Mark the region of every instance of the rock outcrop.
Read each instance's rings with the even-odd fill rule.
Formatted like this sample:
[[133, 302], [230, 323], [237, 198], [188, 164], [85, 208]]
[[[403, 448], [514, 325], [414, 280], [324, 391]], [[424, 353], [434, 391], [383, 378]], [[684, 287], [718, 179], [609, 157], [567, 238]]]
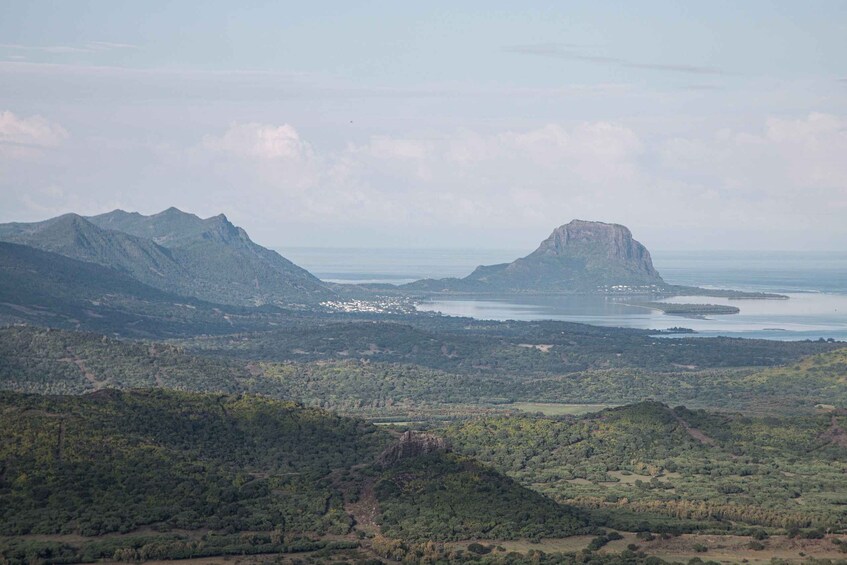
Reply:
[[407, 431], [401, 437], [398, 442], [385, 450], [378, 458], [378, 464], [384, 468], [391, 466], [402, 460], [429, 454], [443, 452], [449, 452], [450, 448], [447, 442], [442, 438], [430, 434], [417, 432]]

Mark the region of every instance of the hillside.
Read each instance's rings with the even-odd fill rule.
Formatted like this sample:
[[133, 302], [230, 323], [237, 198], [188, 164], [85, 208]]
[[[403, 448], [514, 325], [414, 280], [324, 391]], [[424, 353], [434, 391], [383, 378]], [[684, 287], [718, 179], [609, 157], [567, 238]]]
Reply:
[[[31, 542], [26, 547], [46, 563], [105, 558], [125, 560], [251, 553], [274, 553], [319, 549], [326, 546], [357, 547], [365, 536], [356, 536], [356, 503], [366, 496], [386, 534], [401, 540], [474, 538], [485, 535], [508, 539], [525, 535], [565, 535], [585, 530], [586, 522], [563, 507], [474, 462], [439, 451], [407, 456], [381, 465], [379, 455], [394, 442], [390, 435], [362, 422], [290, 403], [256, 397], [193, 394], [159, 390], [124, 392], [105, 390], [83, 396], [55, 397], [0, 392], [0, 536], [38, 535], [43, 540], [72, 538], [75, 542]], [[0, 556], [19, 552], [21, 537], [0, 538]], [[421, 506], [420, 491], [437, 494], [445, 485], [449, 501], [442, 492]], [[98, 537], [114, 532], [123, 536]]]
[[279, 255], [252, 242], [244, 230], [233, 225], [222, 215], [204, 220], [172, 208], [159, 214], [146, 216], [118, 211], [90, 218], [69, 214], [41, 222], [26, 224], [16, 223], [0, 225], [0, 240], [27, 245], [83, 261], [99, 264], [124, 273], [145, 284], [165, 291], [223, 304], [250, 306], [269, 304], [313, 304], [333, 295], [317, 278]]
[[[333, 470], [373, 459], [385, 446], [390, 438], [363, 423], [283, 402], [251, 398], [199, 395], [162, 391], [140, 392], [105, 391], [81, 397], [43, 397], [1, 393], [0, 400], [3, 435], [0, 451], [6, 481], [0, 515], [0, 531], [5, 534], [60, 533], [102, 534], [113, 531], [129, 531], [146, 524], [166, 522], [175, 527], [192, 529], [204, 526], [239, 530], [283, 528], [297, 530], [347, 529], [350, 523], [326, 486], [302, 480], [300, 476], [320, 477]], [[294, 490], [296, 497], [279, 496], [275, 489]], [[62, 497], [44, 498], [49, 492], [61, 492]]]
[[745, 379], [745, 385], [760, 390], [764, 393], [779, 394], [786, 398], [801, 398], [808, 395], [810, 388], [818, 389], [817, 395], [820, 404], [842, 406], [847, 384], [847, 348], [842, 348], [837, 350], [803, 358], [795, 363], [763, 370], [752, 375]]
[[487, 418], [454, 424], [443, 432], [457, 452], [486, 462], [522, 483], [591, 512], [597, 520], [629, 530], [745, 532], [754, 527], [785, 528], [823, 527], [839, 530], [847, 527], [844, 509], [847, 480], [842, 462], [847, 458], [846, 413], [840, 412], [786, 418], [756, 417], [673, 408], [657, 402], [645, 402], [575, 418], [547, 418], [533, 417]]
[[250, 309], [212, 304], [161, 290], [142, 283], [125, 273], [93, 263], [74, 259], [22, 245], [0, 242], [0, 324], [24, 323], [57, 328], [82, 329], [130, 337], [163, 338], [188, 335], [229, 333], [239, 328], [243, 330], [267, 326], [268, 309]]

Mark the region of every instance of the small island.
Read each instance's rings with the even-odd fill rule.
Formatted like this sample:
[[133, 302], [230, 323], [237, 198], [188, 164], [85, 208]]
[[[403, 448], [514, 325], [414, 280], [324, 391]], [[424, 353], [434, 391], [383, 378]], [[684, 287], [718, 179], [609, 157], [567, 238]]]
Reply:
[[708, 315], [725, 315], [738, 314], [741, 310], [737, 307], [733, 306], [709, 304], [684, 304], [676, 303], [648, 302], [640, 305], [661, 311], [666, 314], [687, 317], [702, 318]]

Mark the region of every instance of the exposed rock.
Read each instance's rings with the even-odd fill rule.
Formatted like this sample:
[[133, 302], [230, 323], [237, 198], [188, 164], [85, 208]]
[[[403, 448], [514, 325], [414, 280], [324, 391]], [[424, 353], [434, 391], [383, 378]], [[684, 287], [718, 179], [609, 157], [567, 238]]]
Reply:
[[402, 460], [439, 452], [449, 452], [450, 448], [447, 442], [442, 438], [430, 434], [407, 431], [401, 437], [398, 442], [385, 450], [378, 458], [378, 462], [383, 468], [391, 466]]

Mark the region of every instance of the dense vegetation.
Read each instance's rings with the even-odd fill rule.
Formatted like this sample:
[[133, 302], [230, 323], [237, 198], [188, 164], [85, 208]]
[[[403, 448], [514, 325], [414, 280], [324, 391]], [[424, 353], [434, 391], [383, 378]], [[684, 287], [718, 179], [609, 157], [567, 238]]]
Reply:
[[647, 402], [577, 418], [548, 418], [534, 417], [484, 418], [451, 425], [444, 432], [457, 451], [489, 463], [518, 480], [556, 498], [592, 511], [599, 521], [630, 530], [700, 531], [704, 530], [746, 532], [752, 527], [847, 529], [847, 469], [844, 462], [847, 457], [847, 414], [838, 411], [793, 418], [757, 418], [668, 407], [657, 402]]
[[[321, 333], [323, 353], [302, 354], [313, 361], [252, 362], [241, 358], [199, 355], [205, 351], [167, 344], [123, 341], [88, 333], [21, 327], [0, 329], [0, 388], [25, 392], [75, 394], [102, 388], [136, 388], [159, 387], [192, 391], [260, 394], [373, 418], [400, 418], [427, 419], [441, 415], [473, 414], [479, 411], [508, 410], [511, 402], [539, 402], [625, 404], [651, 398], [673, 404], [766, 412], [777, 407], [782, 411], [809, 412], [818, 404], [847, 405], [845, 350], [837, 350], [805, 359], [790, 366], [761, 370], [753, 368], [717, 368], [695, 369], [679, 366], [660, 371], [628, 366], [602, 368], [606, 354], [601, 346], [570, 346], [571, 353], [557, 353], [557, 345], [541, 348], [503, 345], [514, 357], [502, 356], [502, 364], [514, 369], [492, 368], [477, 358], [476, 367], [456, 361], [468, 355], [460, 350], [447, 348], [447, 343], [413, 328], [399, 326], [401, 345], [409, 347], [408, 359], [447, 365], [447, 370], [419, 364], [375, 361], [372, 357], [407, 359], [381, 342], [373, 342], [360, 356], [333, 356], [331, 350], [345, 339], [346, 333]], [[582, 366], [592, 363], [599, 367], [551, 374], [542, 369], [548, 358]], [[833, 344], [797, 343], [796, 352], [817, 351]], [[632, 353], [611, 358], [620, 364], [641, 359]], [[234, 336], [225, 343], [237, 351], [245, 342]], [[377, 324], [340, 324], [344, 332]], [[653, 339], [657, 348], [665, 346], [671, 340]], [[688, 348], [684, 339], [680, 343], [676, 348]], [[581, 348], [584, 361], [577, 362]], [[748, 345], [755, 351], [757, 342]]]
[[648, 331], [598, 327], [562, 322], [487, 322], [468, 319], [421, 315], [394, 318], [397, 321], [375, 320], [360, 321], [300, 320], [298, 324], [271, 331], [193, 339], [184, 343], [200, 351], [255, 360], [280, 361], [308, 361], [334, 359], [363, 358], [373, 361], [411, 363], [451, 372], [524, 373], [560, 374], [593, 369], [638, 368], [653, 371], [671, 371], [683, 368], [765, 367], [790, 363], [804, 356], [844, 347], [844, 344], [813, 342], [782, 342], [733, 338], [658, 338]]
[[586, 522], [573, 511], [537, 493], [521, 487], [510, 479], [469, 459], [449, 454], [436, 453], [402, 460], [381, 475], [374, 489], [382, 510], [380, 521], [383, 534], [395, 538], [414, 541], [438, 540], [459, 540], [479, 538], [496, 539], [562, 537], [587, 531]]
[[76, 533], [87, 535], [132, 531], [148, 523], [187, 529], [209, 528], [227, 531], [261, 530], [306, 531], [346, 533], [351, 525], [338, 496], [324, 478], [330, 471], [371, 460], [391, 439], [364, 423], [284, 402], [261, 399], [158, 391], [126, 393], [103, 391], [82, 397], [48, 397], [3, 393], [0, 397], [0, 470], [0, 532], [6, 535]]
[[[439, 451], [419, 456], [413, 453], [387, 464], [378, 456], [394, 441], [389, 434], [363, 422], [285, 402], [256, 397], [199, 394], [160, 390], [117, 391], [104, 390], [81, 396], [45, 396], [0, 392], [0, 522], [0, 557], [15, 562], [72, 562], [106, 558], [125, 560], [253, 553], [275, 553], [358, 547], [361, 537], [352, 535], [357, 520], [347, 506], [366, 496], [363, 485], [374, 485], [375, 517], [386, 535], [409, 540], [562, 536], [584, 530], [588, 524], [570, 510], [473, 461]], [[76, 544], [55, 536], [82, 535]]]

